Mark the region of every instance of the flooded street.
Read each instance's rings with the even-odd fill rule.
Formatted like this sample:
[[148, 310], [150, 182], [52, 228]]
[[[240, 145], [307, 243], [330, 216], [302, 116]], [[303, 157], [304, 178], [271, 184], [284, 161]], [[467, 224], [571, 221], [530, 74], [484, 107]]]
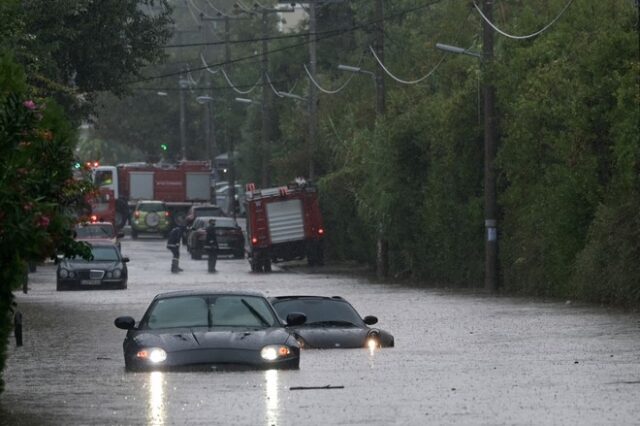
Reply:
[[[55, 292], [55, 266], [49, 263], [30, 275], [29, 294], [16, 293], [24, 324], [24, 347], [16, 348], [12, 339], [5, 374], [6, 390], [0, 397], [0, 423], [6, 425], [167, 425], [182, 424], [223, 425], [296, 425], [553, 424], [626, 425], [640, 423], [640, 316], [567, 303], [492, 297], [369, 283], [363, 278], [330, 273], [331, 268], [277, 268], [270, 274], [251, 273], [247, 260], [219, 259], [217, 274], [206, 274], [206, 261], [190, 260], [183, 246], [181, 250], [183, 274], [169, 274], [170, 256], [162, 239], [150, 237], [133, 241], [128, 237], [122, 242], [123, 254], [130, 257], [128, 290]], [[299, 371], [125, 373], [121, 344], [126, 333], [112, 325], [115, 317], [128, 314], [139, 320], [154, 295], [161, 292], [181, 289], [240, 290], [260, 291], [267, 295], [339, 295], [351, 302], [361, 315], [376, 315], [379, 327], [395, 335], [394, 349], [303, 350]], [[291, 389], [291, 387], [344, 386], [336, 389]]]

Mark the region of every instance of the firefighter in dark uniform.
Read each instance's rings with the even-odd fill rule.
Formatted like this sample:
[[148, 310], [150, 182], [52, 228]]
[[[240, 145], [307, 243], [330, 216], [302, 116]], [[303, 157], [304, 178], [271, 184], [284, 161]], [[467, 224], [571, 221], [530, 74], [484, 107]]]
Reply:
[[176, 226], [168, 233], [167, 247], [171, 252], [173, 256], [171, 264], [171, 272], [175, 273], [183, 271], [179, 266], [180, 248], [180, 244], [183, 231], [182, 227]]
[[210, 219], [208, 225], [206, 229], [206, 244], [205, 244], [208, 249], [208, 272], [216, 272], [217, 253], [218, 245], [215, 229], [215, 219]]

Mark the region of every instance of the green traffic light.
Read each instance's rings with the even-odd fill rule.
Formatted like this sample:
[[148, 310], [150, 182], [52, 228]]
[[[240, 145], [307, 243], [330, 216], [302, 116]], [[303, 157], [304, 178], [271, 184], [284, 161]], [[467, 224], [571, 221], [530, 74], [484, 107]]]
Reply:
[[160, 146], [163, 151], [167, 151], [168, 147], [167, 144], [161, 144]]

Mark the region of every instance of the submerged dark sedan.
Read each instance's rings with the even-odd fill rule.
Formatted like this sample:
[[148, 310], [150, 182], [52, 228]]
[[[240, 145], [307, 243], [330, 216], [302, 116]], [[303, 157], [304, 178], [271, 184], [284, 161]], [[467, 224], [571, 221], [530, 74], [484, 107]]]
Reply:
[[95, 242], [91, 244], [92, 260], [87, 260], [80, 258], [64, 258], [59, 261], [56, 276], [56, 288], [58, 291], [70, 289], [110, 288], [123, 289], [127, 289], [128, 272], [126, 264], [130, 259], [123, 256], [117, 246], [112, 243], [99, 243]]
[[159, 294], [153, 300], [138, 325], [131, 316], [119, 317], [115, 320], [116, 327], [128, 330], [123, 345], [126, 370], [144, 370], [193, 368], [222, 369], [252, 368], [261, 369], [299, 369], [299, 345], [296, 339], [285, 326], [296, 326], [305, 322], [305, 316], [298, 313], [288, 314], [286, 324], [282, 322], [267, 299], [259, 293], [181, 291]]
[[378, 319], [374, 316], [366, 316], [362, 319], [357, 311], [344, 299], [340, 297], [302, 296], [283, 296], [270, 299], [281, 319], [294, 312], [303, 313], [307, 318], [304, 324], [291, 327], [302, 348], [327, 349], [331, 348], [394, 347], [394, 337], [386, 331], [368, 327], [377, 323]]

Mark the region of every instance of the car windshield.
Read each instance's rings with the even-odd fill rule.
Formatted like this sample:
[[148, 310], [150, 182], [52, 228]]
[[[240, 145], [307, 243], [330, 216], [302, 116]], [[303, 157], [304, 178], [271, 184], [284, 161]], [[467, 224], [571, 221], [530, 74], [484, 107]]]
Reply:
[[166, 209], [164, 204], [160, 203], [142, 203], [137, 206], [137, 210], [139, 211], [146, 212], [158, 212], [165, 211]]
[[108, 224], [102, 224], [98, 225], [91, 225], [79, 226], [75, 228], [77, 238], [112, 238], [115, 236], [115, 232], [113, 226]]
[[224, 214], [223, 210], [219, 207], [199, 207], [201, 208], [194, 209], [194, 217], [209, 216], [223, 216]]
[[271, 327], [278, 323], [266, 300], [260, 297], [241, 295], [206, 296], [183, 296], [159, 299], [150, 307], [142, 322], [141, 328], [155, 329], [189, 327]]
[[359, 326], [364, 323], [354, 308], [344, 301], [328, 299], [300, 299], [278, 300], [272, 302], [276, 311], [281, 318], [286, 319], [287, 315], [294, 312], [304, 313], [307, 318], [305, 325], [350, 325]]
[[[92, 261], [105, 262], [112, 262], [120, 260], [116, 246], [107, 245], [109, 246], [91, 246], [91, 252], [93, 257]], [[78, 257], [73, 258], [74, 262], [89, 262], [79, 257]]]

